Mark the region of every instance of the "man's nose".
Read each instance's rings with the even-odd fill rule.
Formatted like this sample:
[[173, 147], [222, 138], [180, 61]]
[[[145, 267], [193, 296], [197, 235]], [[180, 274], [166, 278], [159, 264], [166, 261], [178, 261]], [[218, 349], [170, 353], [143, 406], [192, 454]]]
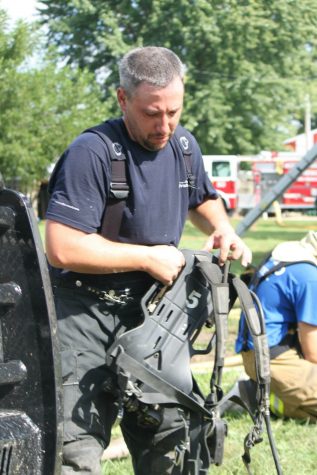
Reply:
[[169, 117], [165, 114], [159, 118], [159, 119], [157, 123], [157, 129], [160, 133], [165, 134], [169, 132], [170, 130], [170, 126]]

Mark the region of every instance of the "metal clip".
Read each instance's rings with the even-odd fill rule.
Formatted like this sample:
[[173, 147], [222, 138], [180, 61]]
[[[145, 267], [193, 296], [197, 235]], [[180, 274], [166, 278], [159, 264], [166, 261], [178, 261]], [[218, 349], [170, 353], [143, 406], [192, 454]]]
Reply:
[[186, 450], [186, 446], [182, 444], [178, 446], [175, 446], [175, 455], [174, 453], [175, 459], [175, 465], [180, 467], [181, 471], [183, 471], [185, 454]]
[[132, 298], [133, 297], [129, 296], [130, 290], [131, 289], [126, 289], [125, 288], [124, 293], [116, 294], [116, 291], [112, 289], [108, 291], [98, 290], [92, 287], [88, 287], [89, 291], [96, 294], [100, 300], [118, 304], [125, 305], [128, 301], [132, 299]]
[[157, 292], [159, 293], [155, 294], [151, 301], [148, 303], [147, 308], [150, 314], [152, 314], [155, 310], [155, 309], [159, 302], [162, 298], [166, 292], [169, 287], [170, 286], [164, 286]]
[[137, 398], [141, 398], [143, 394], [142, 390], [134, 383], [130, 380], [127, 381], [127, 386], [125, 392], [128, 396], [132, 396], [133, 395]]

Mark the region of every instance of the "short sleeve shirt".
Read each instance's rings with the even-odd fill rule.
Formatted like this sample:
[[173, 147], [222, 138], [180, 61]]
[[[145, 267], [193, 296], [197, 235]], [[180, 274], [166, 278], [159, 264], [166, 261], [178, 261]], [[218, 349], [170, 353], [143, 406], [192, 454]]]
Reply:
[[[308, 324], [317, 326], [317, 316], [316, 312], [317, 298], [317, 267], [311, 264], [298, 262], [281, 268], [261, 282], [255, 290], [263, 308], [266, 330], [268, 338], [269, 347], [279, 344], [292, 326], [296, 327], [298, 322], [303, 322]], [[244, 334], [244, 315], [240, 319], [239, 332], [236, 344], [236, 350], [238, 353], [243, 350]], [[247, 341], [247, 348], [253, 349], [253, 344], [250, 336]], [[272, 258], [266, 265], [269, 267], [278, 264]]]
[[[115, 119], [115, 124], [121, 131], [122, 144], [126, 152], [126, 158], [130, 183], [130, 192], [123, 212], [118, 241], [128, 243], [150, 245], [161, 244], [178, 245], [189, 209], [194, 208], [208, 198], [215, 200], [218, 196], [211, 184], [204, 169], [201, 153], [196, 140], [186, 131], [187, 136], [191, 137], [192, 153], [192, 173], [195, 177], [195, 187], [189, 189], [184, 158], [181, 152], [175, 149], [170, 142], [161, 150], [154, 152], [148, 151], [130, 139], [122, 119]], [[111, 174], [111, 161], [106, 144], [98, 135], [88, 132], [80, 135], [65, 151], [63, 163], [50, 185], [51, 196], [46, 216], [47, 219], [53, 220], [88, 233], [100, 233], [102, 221], [109, 197]]]

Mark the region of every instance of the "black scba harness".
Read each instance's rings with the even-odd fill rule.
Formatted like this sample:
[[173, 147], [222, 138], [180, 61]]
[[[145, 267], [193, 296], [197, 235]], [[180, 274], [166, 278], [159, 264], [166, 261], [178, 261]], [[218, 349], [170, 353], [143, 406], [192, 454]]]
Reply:
[[[92, 133], [96, 135], [102, 140], [105, 145], [111, 161], [111, 174], [109, 192], [107, 200], [106, 208], [101, 219], [100, 230], [99, 228], [98, 233], [105, 237], [114, 241], [118, 240], [124, 211], [130, 192], [131, 187], [128, 164], [131, 159], [131, 152], [128, 148], [128, 144], [122, 128], [119, 122], [113, 121], [106, 121], [85, 130], [81, 134]], [[178, 126], [170, 139], [170, 144], [174, 152], [175, 156], [182, 156], [183, 160], [189, 193], [196, 187], [196, 177], [192, 170], [192, 158], [193, 152], [191, 135], [183, 127]], [[56, 163], [50, 179], [49, 193], [51, 193], [59, 173], [64, 163], [68, 152], [64, 152]], [[89, 289], [96, 294], [97, 290], [92, 287]]]
[[[107, 201], [107, 205], [101, 228], [101, 234], [115, 240], [118, 236], [123, 213], [130, 190], [128, 167], [128, 151], [125, 145], [125, 140], [119, 126], [107, 121], [85, 130], [83, 133], [89, 132], [98, 135], [101, 140], [105, 143], [111, 160], [111, 172], [110, 193]], [[176, 128], [175, 132], [171, 138], [170, 143], [174, 151], [179, 150], [183, 156], [189, 190], [195, 187], [196, 179], [192, 171], [192, 147], [191, 140], [185, 129], [181, 128]]]
[[[207, 474], [210, 464], [221, 465], [223, 458], [224, 441], [227, 433], [227, 423], [221, 418], [219, 408], [229, 397], [224, 396], [221, 387], [221, 383], [226, 347], [228, 314], [238, 296], [242, 308], [254, 343], [257, 380], [256, 400], [258, 406], [254, 412], [246, 402], [235, 395], [232, 399], [247, 409], [255, 425], [245, 439], [243, 460], [250, 474], [250, 449], [262, 439], [263, 421], [265, 421], [277, 473], [281, 473], [270, 427], [269, 397], [270, 377], [270, 360], [263, 316], [259, 310], [260, 306], [259, 302], [254, 303], [254, 296], [240, 279], [228, 273], [228, 265], [222, 270], [209, 253], [184, 250], [186, 265], [172, 287], [164, 287], [159, 283], [155, 283], [144, 296], [141, 303], [144, 315], [143, 324], [122, 334], [109, 351], [107, 357], [108, 362], [117, 372], [123, 388], [127, 396], [149, 406], [172, 403], [185, 408], [191, 413], [191, 445], [186, 454], [186, 473], [193, 475]], [[190, 367], [190, 360], [193, 355], [209, 353], [214, 348], [214, 366], [210, 381], [210, 393], [205, 398], [192, 375]], [[195, 349], [194, 345], [200, 332], [205, 325], [214, 331], [205, 350]]]
[[[84, 130], [82, 133], [94, 133], [105, 143], [111, 160], [111, 177], [109, 195], [107, 198], [107, 204], [100, 228], [100, 234], [114, 241], [118, 239], [123, 214], [130, 191], [130, 179], [128, 169], [129, 151], [120, 126], [110, 121], [106, 121], [100, 124]], [[178, 126], [170, 139], [170, 143], [176, 155], [178, 150], [183, 157], [189, 192], [196, 187], [196, 178], [192, 170], [192, 160], [193, 150], [190, 136], [185, 129]], [[50, 191], [67, 155], [65, 152], [57, 162], [51, 176], [50, 183]]]

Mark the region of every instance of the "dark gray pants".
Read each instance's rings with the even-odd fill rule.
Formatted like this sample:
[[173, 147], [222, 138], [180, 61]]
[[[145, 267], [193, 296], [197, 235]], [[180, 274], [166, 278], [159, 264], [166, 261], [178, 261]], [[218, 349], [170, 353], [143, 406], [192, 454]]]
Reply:
[[[105, 364], [105, 353], [113, 342], [116, 335], [124, 329], [130, 329], [140, 324], [144, 318], [140, 308], [140, 299], [142, 295], [136, 295], [127, 305], [107, 303], [83, 293], [59, 287], [55, 292], [56, 307], [61, 348], [64, 397], [64, 426], [63, 475], [75, 473], [101, 475], [100, 457], [110, 441], [111, 429], [116, 419], [118, 411], [118, 399], [112, 394], [105, 390], [104, 382], [110, 379], [116, 384], [115, 376]], [[122, 432], [132, 457], [135, 475], [178, 475], [183, 474], [182, 461], [188, 441], [188, 422], [182, 409], [170, 406], [164, 408], [160, 425], [155, 428], [146, 428], [138, 426], [136, 414], [124, 412], [121, 424]]]

